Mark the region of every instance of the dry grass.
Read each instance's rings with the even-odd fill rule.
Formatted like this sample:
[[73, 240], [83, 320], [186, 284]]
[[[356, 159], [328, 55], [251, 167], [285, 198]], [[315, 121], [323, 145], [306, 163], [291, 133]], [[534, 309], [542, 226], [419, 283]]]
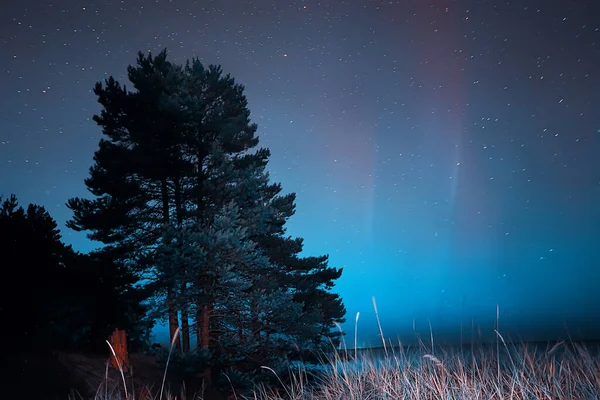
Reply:
[[[574, 343], [560, 342], [542, 351], [524, 344], [511, 347], [503, 342], [499, 355], [494, 346], [481, 346], [470, 350], [438, 347], [435, 352], [423, 344], [412, 351], [405, 348], [390, 351], [387, 358], [380, 359], [364, 356], [359, 362], [345, 363], [337, 355], [331, 360], [326, 373], [322, 375], [318, 387], [306, 388], [297, 378], [292, 388], [288, 388], [286, 399], [301, 400], [323, 400], [346, 399], [350, 400], [433, 399], [467, 399], [471, 400], [510, 399], [546, 399], [550, 400], [565, 399], [600, 399], [600, 363], [585, 346]], [[263, 389], [256, 399], [267, 400], [283, 399]]]
[[[258, 388], [250, 399], [259, 400], [341, 400], [443, 399], [496, 400], [512, 399], [583, 400], [600, 399], [600, 356], [597, 349], [592, 349], [583, 344], [561, 341], [543, 348], [526, 343], [513, 344], [506, 342], [498, 331], [496, 344], [466, 347], [440, 347], [435, 344], [432, 335], [428, 344], [422, 342], [415, 348], [399, 346], [395, 347], [385, 341], [380, 327], [384, 353], [384, 357], [374, 357], [354, 349], [350, 350], [350, 357], [355, 356], [353, 361], [347, 362], [348, 350], [336, 352], [332, 358], [325, 359], [318, 372], [312, 372], [301, 366], [290, 372], [291, 384], [285, 385], [283, 389]], [[133, 391], [125, 389], [108, 391], [107, 387], [100, 387], [94, 400], [135, 400], [133, 395], [125, 394]], [[183, 396], [166, 392], [163, 385], [153, 396], [147, 389], [143, 400], [184, 400]], [[248, 397], [232, 395], [232, 399], [248, 399]], [[127, 383], [123, 375], [123, 387]]]

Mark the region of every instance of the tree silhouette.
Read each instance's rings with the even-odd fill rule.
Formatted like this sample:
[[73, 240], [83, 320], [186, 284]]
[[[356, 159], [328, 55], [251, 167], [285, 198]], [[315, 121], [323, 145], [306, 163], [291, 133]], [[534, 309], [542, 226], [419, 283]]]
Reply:
[[70, 255], [71, 249], [63, 245], [57, 225], [43, 207], [31, 204], [25, 209], [19, 206], [16, 196], [12, 195], [3, 201], [0, 207], [0, 241], [2, 245], [3, 269], [4, 279], [2, 279], [0, 317], [8, 326], [4, 334], [8, 336], [11, 346], [7, 349], [15, 351], [46, 351], [51, 348], [53, 335], [51, 333], [52, 315], [55, 310], [53, 300], [56, 296], [54, 290], [64, 272], [64, 262]]
[[[316, 349], [338, 336], [330, 331], [334, 322], [342, 322], [345, 310], [338, 296], [328, 292], [342, 270], [327, 267], [327, 257], [300, 258], [301, 240], [284, 237], [286, 220], [294, 214], [295, 194], [281, 195], [281, 185], [271, 183], [265, 170], [270, 154], [269, 149], [257, 148], [256, 125], [251, 123], [244, 88], [218, 66], [204, 67], [197, 58], [182, 67], [168, 62], [164, 50], [156, 57], [139, 54], [137, 67], [128, 67], [129, 78], [136, 91], [130, 92], [111, 77], [94, 89], [104, 110], [93, 119], [101, 126], [104, 135], [85, 183], [96, 198], [92, 200], [76, 198], [67, 201], [74, 215], [68, 226], [79, 231], [89, 231], [89, 238], [103, 242], [118, 264], [136, 273], [160, 301], [153, 311], [168, 316], [170, 334], [174, 335], [181, 319], [183, 353], [188, 352], [190, 331], [197, 333], [200, 350], [210, 353], [211, 370], [204, 373], [218, 378], [220, 368], [237, 368], [241, 372], [248, 372], [262, 361], [285, 362], [294, 347], [305, 350]], [[182, 346], [176, 337], [177, 348]]]
[[56, 222], [42, 206], [31, 204], [25, 209], [19, 205], [15, 194], [5, 199], [0, 198], [0, 241], [2, 260], [3, 278], [0, 283], [0, 319], [4, 322], [3, 337], [7, 344], [3, 350], [9, 377], [17, 382], [22, 379], [26, 382], [35, 381], [41, 395], [48, 396], [54, 390], [65, 398], [73, 383], [53, 355], [56, 350], [106, 354], [105, 340], [115, 327], [129, 331], [130, 345], [134, 351], [145, 346], [153, 323], [146, 317], [147, 307], [143, 304], [148, 295], [134, 286], [138, 278], [127, 269], [114, 263], [108, 251], [95, 252], [88, 255], [74, 252], [71, 247], [63, 244]]
[[[205, 161], [214, 143], [219, 143], [229, 152], [244, 152], [259, 143], [254, 136], [256, 126], [250, 123], [242, 86], [237, 84], [229, 75], [223, 76], [220, 67], [210, 66], [206, 70], [197, 59], [183, 68], [166, 61], [167, 54], [164, 50], [157, 57], [138, 55], [138, 67], [128, 67], [129, 78], [137, 92], [130, 92], [112, 78], [107, 79], [104, 86], [98, 82], [94, 90], [103, 109], [100, 116], [93, 116], [109, 140], [102, 138], [94, 157], [95, 163], [84, 183], [97, 198], [93, 200], [75, 198], [67, 201], [75, 216], [67, 225], [73, 229], [90, 231], [89, 237], [119, 249], [130, 266], [146, 266], [145, 273], [151, 272], [153, 265], [152, 257], [160, 240], [162, 226], [173, 221], [180, 225], [192, 213], [198, 218], [202, 218], [204, 207], [210, 207], [209, 195], [203, 186], [207, 171]], [[170, 331], [172, 337], [178, 325], [177, 309], [172, 306], [168, 310]], [[175, 292], [181, 288], [167, 288], [167, 303], [174, 303]], [[184, 340], [188, 333], [186, 312], [184, 308], [183, 323]]]
[[0, 240], [6, 277], [2, 282], [0, 318], [10, 326], [6, 333], [12, 344], [9, 349], [19, 352], [38, 353], [47, 353], [53, 350], [78, 350], [107, 352], [104, 341], [114, 328], [130, 329], [134, 348], [143, 346], [151, 328], [151, 321], [146, 319], [147, 307], [142, 304], [149, 294], [135, 288], [137, 277], [128, 270], [112, 261], [113, 255], [108, 250], [96, 252], [87, 255], [74, 252], [71, 247], [63, 244], [56, 222], [42, 206], [31, 204], [25, 209], [19, 205], [16, 196], [12, 195], [0, 205]]

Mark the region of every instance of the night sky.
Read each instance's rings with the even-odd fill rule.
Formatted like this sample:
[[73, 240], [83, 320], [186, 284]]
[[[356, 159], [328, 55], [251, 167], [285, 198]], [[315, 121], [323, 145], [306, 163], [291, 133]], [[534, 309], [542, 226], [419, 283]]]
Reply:
[[290, 0], [152, 1], [21, 0], [2, 3], [0, 18], [0, 195], [16, 194], [21, 204], [42, 204], [58, 222], [65, 242], [84, 252], [96, 247], [84, 235], [63, 227], [72, 214], [65, 204], [69, 197], [90, 197], [83, 183], [102, 132], [91, 118], [101, 109], [91, 88], [110, 75], [129, 86], [125, 67], [136, 62], [137, 52], [169, 50], [169, 60], [179, 63], [196, 56], [205, 64], [218, 64], [245, 86], [253, 121], [259, 125], [260, 145], [271, 148], [270, 176], [288, 192], [297, 192], [297, 212], [287, 225], [289, 234], [305, 238], [305, 255], [330, 254], [330, 265], [345, 268], [336, 288], [347, 306], [346, 340], [352, 344], [355, 316], [360, 311], [358, 345], [369, 346], [380, 344], [371, 297], [375, 296], [385, 337], [409, 341], [416, 331], [428, 336], [430, 321], [436, 340], [456, 340], [462, 327], [470, 335], [472, 324], [488, 334], [494, 329], [497, 303], [500, 308], [500, 332], [513, 339], [549, 339], [569, 332], [577, 337], [600, 338], [600, 166], [600, 1], [503, 1], [294, 1]]

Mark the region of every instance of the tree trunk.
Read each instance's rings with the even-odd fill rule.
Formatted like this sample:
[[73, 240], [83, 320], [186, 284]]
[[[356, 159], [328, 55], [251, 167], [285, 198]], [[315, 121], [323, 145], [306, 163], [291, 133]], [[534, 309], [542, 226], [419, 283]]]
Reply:
[[[198, 347], [201, 349], [208, 349], [210, 345], [210, 315], [211, 311], [210, 306], [205, 304], [200, 309], [197, 316], [198, 326]], [[212, 380], [211, 367], [209, 366], [203, 370], [202, 375], [206, 389], [210, 389], [213, 383]]]
[[187, 305], [183, 305], [181, 312], [181, 319], [182, 341], [182, 352], [187, 354], [190, 350], [190, 335], [189, 318]]
[[[203, 304], [198, 310], [196, 319], [198, 330], [198, 347], [201, 349], [209, 349], [210, 343], [210, 336], [211, 332], [210, 327], [212, 307], [208, 304]], [[203, 169], [204, 151], [200, 150], [197, 155], [198, 156], [197, 175], [197, 191], [196, 196], [197, 208], [196, 223], [200, 224], [202, 221], [202, 214], [204, 210], [203, 197], [204, 172]], [[212, 374], [212, 369], [210, 365], [202, 371], [205, 386], [207, 389], [211, 389], [213, 385]], [[203, 282], [199, 282], [200, 286], [203, 286]]]
[[[178, 311], [176, 305], [175, 307], [176, 294], [173, 287], [169, 287], [167, 290], [167, 299], [169, 328], [170, 336], [170, 340], [173, 340], [178, 327]], [[170, 221], [170, 217], [169, 202], [167, 180], [162, 178], [161, 185], [162, 211], [164, 224], [168, 224]], [[178, 334], [174, 342], [175, 348], [180, 349], [180, 339]]]
[[[190, 350], [190, 331], [189, 324], [188, 305], [186, 302], [181, 309], [181, 322], [182, 352], [187, 354]], [[178, 178], [174, 179], [175, 189], [175, 210], [178, 227], [181, 228], [183, 220], [183, 215], [181, 189], [181, 182]], [[183, 281], [181, 284], [181, 295], [184, 299], [186, 294], [185, 274], [185, 270], [184, 266], [181, 266], [180, 271]]]
[[208, 349], [210, 344], [210, 306], [206, 305], [201, 306], [197, 316], [198, 324], [198, 346], [202, 349]]
[[174, 340], [177, 330], [178, 326], [178, 320], [177, 309], [174, 303], [174, 296], [173, 289], [169, 288], [167, 291], [168, 316], [169, 322], [169, 326], [170, 340], [173, 341], [175, 349], [180, 349], [180, 338], [179, 334]]

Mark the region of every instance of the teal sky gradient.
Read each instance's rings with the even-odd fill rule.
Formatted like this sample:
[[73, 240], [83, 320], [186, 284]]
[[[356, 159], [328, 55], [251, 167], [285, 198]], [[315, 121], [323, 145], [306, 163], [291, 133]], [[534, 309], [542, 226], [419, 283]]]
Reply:
[[452, 1], [240, 2], [215, 1], [204, 7], [198, 2], [132, 2], [83, 6], [80, 1], [66, 0], [54, 5], [28, 0], [10, 4], [0, 16], [0, 52], [6, 55], [0, 69], [0, 192], [5, 195], [16, 193], [22, 203], [34, 202], [45, 206], [62, 228], [64, 240], [83, 252], [94, 247], [86, 238], [63, 227], [70, 214], [65, 204], [69, 197], [88, 196], [83, 183], [102, 132], [90, 118], [100, 110], [92, 91], [94, 83], [111, 75], [126, 84], [126, 66], [135, 63], [136, 51], [169, 49], [171, 60], [180, 63], [196, 55], [207, 64], [219, 64], [245, 86], [253, 121], [258, 124], [261, 145], [271, 148], [270, 174], [287, 192], [297, 192], [297, 213], [288, 223], [288, 234], [305, 238], [305, 255], [329, 254], [331, 265], [345, 268], [336, 288], [347, 306], [346, 341], [353, 343], [355, 314], [360, 312], [358, 345], [375, 346], [380, 341], [371, 299], [375, 295], [385, 336], [409, 341], [415, 337], [413, 329], [428, 336], [430, 323], [438, 339], [458, 340], [461, 326], [468, 332], [472, 323], [491, 336], [499, 304], [501, 332], [510, 338], [553, 339], [569, 333], [584, 338], [600, 338], [600, 262], [600, 18], [600, 5], [591, 1], [531, 1], [526, 4], [494, 1]]

